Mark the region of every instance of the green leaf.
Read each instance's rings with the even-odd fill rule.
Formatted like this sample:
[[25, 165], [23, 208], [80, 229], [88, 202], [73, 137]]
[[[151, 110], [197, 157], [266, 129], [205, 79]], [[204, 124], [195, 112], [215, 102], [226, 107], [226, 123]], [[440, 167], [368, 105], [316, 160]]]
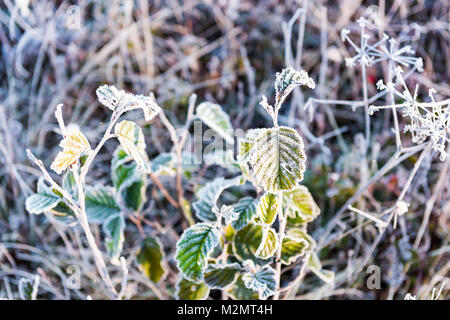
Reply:
[[239, 213], [239, 218], [232, 223], [233, 228], [238, 231], [245, 227], [248, 223], [252, 221], [256, 214], [257, 210], [257, 206], [258, 200], [254, 199], [250, 197], [244, 197], [239, 200], [239, 202], [234, 205], [234, 211]]
[[233, 250], [236, 257], [242, 261], [250, 259], [258, 265], [262, 265], [267, 264], [270, 260], [257, 258], [255, 254], [262, 240], [263, 236], [263, 230], [262, 226], [258, 224], [250, 223], [244, 228], [237, 232], [236, 232], [233, 243]]
[[287, 209], [287, 220], [290, 225], [298, 226], [313, 221], [320, 213], [320, 209], [314, 200], [311, 194], [306, 186], [301, 185], [297, 185], [293, 190], [283, 193], [283, 199], [285, 206]]
[[232, 299], [237, 300], [258, 300], [259, 297], [257, 293], [251, 289], [250, 289], [246, 287], [244, 282], [242, 279], [242, 275], [239, 275], [236, 281], [233, 285], [229, 287], [227, 293]]
[[314, 251], [310, 256], [308, 260], [307, 265], [313, 273], [317, 275], [321, 280], [328, 284], [330, 284], [334, 282], [335, 277], [335, 273], [332, 271], [322, 269], [322, 266], [320, 260], [318, 256]]
[[122, 199], [124, 200], [124, 205], [127, 209], [135, 212], [139, 212], [145, 202], [146, 197], [145, 194], [146, 189], [144, 181], [140, 180], [135, 182], [121, 192]]
[[257, 213], [262, 222], [268, 225], [272, 225], [275, 220], [279, 210], [281, 210], [281, 203], [280, 198], [277, 194], [269, 193], [265, 193], [260, 199], [258, 205]]
[[265, 266], [260, 269], [254, 273], [245, 273], [242, 278], [246, 287], [255, 291], [258, 292], [260, 299], [266, 299], [276, 293], [277, 288], [276, 271], [269, 266]]
[[204, 270], [207, 266], [207, 259], [215, 247], [219, 244], [220, 238], [220, 234], [216, 227], [210, 224], [204, 223], [198, 223], [184, 231], [180, 239], [177, 244], [176, 260], [178, 269], [182, 272], [185, 278], [191, 281], [198, 282], [202, 280]]
[[249, 162], [253, 176], [258, 184], [263, 187], [266, 191], [275, 193], [285, 190], [291, 190], [299, 181], [303, 179], [303, 174], [305, 170], [306, 156], [302, 139], [294, 129], [286, 127], [281, 127], [277, 128], [266, 129], [260, 133], [250, 152]]
[[217, 201], [224, 190], [233, 186], [240, 185], [243, 181], [242, 176], [238, 176], [231, 179], [225, 179], [222, 177], [217, 178], [212, 181], [208, 183], [198, 191], [196, 195], [199, 200], [193, 203], [193, 207], [198, 218], [203, 221], [208, 221], [210, 222], [218, 220], [212, 209], [216, 207]]
[[156, 238], [151, 237], [147, 237], [143, 242], [139, 251], [137, 254], [137, 260], [140, 266], [148, 278], [152, 281], [156, 283], [162, 279], [165, 276], [166, 272], [163, 265], [164, 261], [164, 254], [162, 248], [162, 246]]
[[124, 120], [115, 125], [115, 133], [121, 145], [124, 150], [137, 164], [140, 171], [144, 173], [151, 173], [150, 164], [147, 155], [145, 151], [146, 146], [143, 133], [141, 128], [135, 123], [127, 120]]
[[62, 181], [62, 185], [64, 190], [65, 190], [71, 195], [74, 200], [78, 200], [78, 189], [76, 183], [74, 174], [72, 170], [68, 170], [64, 175]]
[[206, 284], [212, 289], [222, 289], [230, 285], [235, 281], [237, 276], [242, 268], [238, 263], [233, 263], [231, 264], [223, 264], [209, 265], [204, 274], [204, 279]]
[[55, 207], [50, 210], [54, 217], [58, 222], [68, 226], [75, 226], [78, 222], [78, 221], [75, 214], [72, 210], [64, 201], [60, 201]]
[[103, 224], [103, 229], [106, 235], [106, 239], [105, 242], [108, 254], [113, 262], [113, 263], [117, 264], [121, 253], [124, 240], [125, 220], [122, 214], [117, 214], [109, 217]]
[[309, 248], [309, 244], [307, 240], [303, 238], [298, 239], [292, 236], [286, 235], [283, 239], [281, 251], [281, 258], [283, 263], [288, 265], [294, 262], [299, 257], [304, 255]]
[[215, 131], [221, 136], [230, 144], [234, 144], [233, 132], [233, 128], [229, 119], [228, 114], [223, 111], [220, 105], [209, 102], [203, 102], [197, 106], [196, 113], [199, 118], [208, 126]]
[[255, 256], [262, 259], [267, 259], [273, 256], [276, 250], [278, 241], [278, 237], [274, 229], [272, 228], [265, 228], [263, 231], [263, 236], [260, 244], [256, 252], [255, 251]]
[[142, 180], [143, 175], [137, 170], [137, 166], [135, 162], [131, 162], [132, 158], [128, 156], [126, 152], [119, 146], [115, 151], [111, 163], [111, 179], [116, 190], [119, 192], [123, 189], [128, 187], [132, 184], [137, 181]]
[[43, 212], [48, 211], [56, 206], [60, 202], [62, 198], [53, 192], [45, 183], [43, 178], [39, 178], [37, 188], [37, 193], [32, 195], [27, 198], [25, 204], [26, 208], [29, 213], [38, 214]]
[[188, 280], [182, 277], [181, 276], [176, 285], [176, 300], [203, 300], [207, 298], [210, 290], [208, 286], [203, 283], [196, 283]]
[[114, 198], [114, 193], [112, 188], [100, 185], [94, 187], [86, 187], [86, 193], [85, 200], [86, 212], [89, 220], [93, 222], [102, 222], [106, 221], [109, 217], [117, 215], [120, 211], [120, 209], [116, 202]]

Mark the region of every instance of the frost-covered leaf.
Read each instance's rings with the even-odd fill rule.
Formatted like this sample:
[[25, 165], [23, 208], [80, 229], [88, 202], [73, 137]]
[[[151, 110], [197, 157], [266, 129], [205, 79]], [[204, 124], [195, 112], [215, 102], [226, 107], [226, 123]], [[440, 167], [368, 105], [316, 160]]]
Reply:
[[289, 224], [297, 226], [313, 221], [320, 213], [320, 209], [318, 205], [317, 205], [307, 187], [302, 185], [297, 185], [293, 190], [283, 193], [283, 202], [287, 210], [287, 217]]
[[115, 133], [119, 140], [124, 151], [137, 163], [139, 170], [146, 173], [150, 173], [150, 166], [148, 158], [145, 152], [146, 145], [144, 140], [144, 136], [141, 129], [138, 125], [131, 121], [123, 120], [115, 126]]
[[43, 212], [48, 211], [56, 206], [63, 199], [59, 195], [55, 194], [45, 183], [43, 178], [39, 178], [37, 186], [37, 193], [32, 195], [27, 198], [25, 204], [26, 208], [29, 213], [38, 214]]
[[259, 297], [257, 293], [251, 289], [247, 288], [244, 283], [242, 279], [242, 275], [239, 275], [235, 283], [229, 287], [227, 293], [232, 299], [237, 300], [257, 300]]
[[261, 225], [251, 223], [236, 233], [234, 238], [233, 245], [233, 250], [237, 258], [243, 261], [250, 259], [256, 264], [261, 265], [267, 264], [271, 260], [257, 258], [255, 254], [262, 240], [263, 236], [263, 229]]
[[322, 265], [318, 256], [314, 251], [310, 256], [308, 260], [307, 265], [313, 273], [326, 283], [329, 284], [333, 283], [335, 278], [335, 274], [333, 271], [327, 270], [322, 269]]
[[78, 189], [76, 184], [75, 177], [73, 171], [69, 171], [63, 176], [62, 183], [63, 189], [67, 191], [72, 197], [73, 199], [78, 200]]
[[198, 282], [202, 279], [204, 270], [207, 266], [207, 259], [215, 247], [219, 244], [220, 234], [216, 227], [210, 224], [204, 223], [198, 223], [184, 231], [180, 239], [177, 244], [176, 260], [178, 269], [182, 272], [185, 278], [191, 281]]
[[276, 74], [275, 88], [277, 105], [279, 106], [283, 103], [285, 99], [295, 87], [302, 85], [307, 86], [312, 89], [316, 88], [315, 87], [315, 83], [313, 79], [308, 76], [307, 72], [303, 70], [297, 71], [291, 67], [289, 67], [282, 70], [281, 72]]
[[138, 212], [140, 211], [146, 199], [145, 192], [146, 191], [144, 179], [137, 181], [122, 191], [121, 194], [125, 208], [131, 211]]
[[239, 217], [232, 223], [232, 227], [238, 231], [245, 227], [248, 223], [252, 221], [256, 214], [257, 210], [257, 206], [258, 200], [250, 197], [244, 197], [239, 200], [239, 202], [234, 205], [234, 211], [239, 213]]
[[176, 285], [176, 300], [204, 300], [208, 297], [210, 288], [203, 283], [196, 283], [188, 280], [182, 277], [181, 276]]
[[233, 207], [228, 205], [222, 205], [220, 209], [218, 210], [217, 208], [213, 207], [213, 211], [216, 215], [218, 217], [224, 218], [226, 224], [230, 224], [239, 218], [239, 213], [235, 211]]
[[85, 203], [86, 209], [86, 213], [88, 217], [89, 221], [96, 222], [102, 222], [106, 221], [109, 217], [113, 216], [119, 213], [120, 209], [115, 200], [114, 196], [114, 192], [112, 188], [100, 185], [94, 187], [86, 187]]
[[274, 229], [272, 228], [265, 228], [263, 231], [263, 236], [260, 244], [256, 252], [255, 251], [255, 256], [262, 259], [267, 259], [273, 256], [276, 250], [278, 241], [278, 237]]
[[302, 139], [294, 129], [286, 127], [279, 127], [263, 130], [258, 137], [250, 152], [249, 163], [253, 175], [258, 185], [262, 186], [266, 191], [275, 193], [279, 191], [290, 190], [302, 179], [305, 168], [306, 156]]
[[209, 265], [204, 274], [204, 279], [206, 284], [212, 289], [222, 289], [228, 286], [233, 283], [236, 279], [239, 272], [242, 268], [238, 263], [234, 263], [230, 264], [221, 264]]
[[64, 138], [60, 141], [60, 146], [64, 149], [58, 153], [51, 165], [51, 169], [55, 171], [57, 174], [61, 174], [65, 170], [77, 162], [80, 157], [82, 153], [90, 151], [90, 145], [87, 139], [77, 126], [72, 126], [67, 128]]
[[176, 174], [175, 164], [176, 160], [171, 153], [161, 153], [153, 159], [150, 164], [152, 173], [156, 175], [168, 175], [172, 176]]
[[242, 176], [239, 176], [231, 179], [226, 179], [222, 177], [217, 178], [212, 181], [208, 183], [198, 191], [196, 195], [199, 200], [193, 203], [193, 207], [198, 218], [203, 221], [215, 221], [218, 219], [212, 209], [216, 206], [217, 201], [224, 190], [233, 186], [240, 185], [243, 181]]
[[159, 241], [155, 238], [151, 237], [147, 237], [143, 242], [140, 249], [137, 254], [137, 260], [140, 266], [148, 278], [152, 281], [156, 283], [162, 279], [165, 276], [166, 272], [164, 268], [164, 253], [162, 249], [162, 246]]
[[240, 167], [236, 160], [234, 159], [233, 152], [233, 151], [229, 149], [227, 150], [215, 150], [214, 152], [210, 152], [203, 155], [205, 163], [208, 165], [218, 165], [230, 171], [231, 172], [236, 172]]
[[36, 300], [40, 282], [40, 278], [37, 274], [33, 279], [21, 278], [19, 281], [18, 285], [19, 295], [22, 301], [23, 300]]
[[119, 145], [114, 152], [113, 157], [111, 163], [111, 178], [114, 188], [119, 192], [123, 189], [128, 187], [132, 184], [137, 181], [142, 180], [143, 174], [137, 170], [137, 163], [133, 162], [131, 158]]
[[125, 220], [122, 214], [117, 214], [112, 216], [111, 216], [105, 221], [103, 225], [103, 229], [106, 235], [105, 245], [109, 256], [114, 264], [118, 264], [118, 259], [122, 250], [124, 240]]
[[56, 220], [58, 222], [67, 226], [74, 226], [78, 223], [78, 219], [77, 219], [75, 214], [71, 208], [63, 201], [60, 201], [55, 207], [50, 210], [53, 216]]
[[304, 255], [309, 247], [309, 244], [307, 240], [303, 238], [298, 239], [292, 236], [286, 235], [283, 239], [281, 251], [281, 258], [283, 263], [288, 265], [294, 262], [299, 257]]
[[100, 103], [112, 110], [119, 109], [124, 112], [136, 109], [142, 109], [144, 113], [144, 117], [146, 121], [150, 121], [152, 119], [161, 111], [161, 109], [156, 102], [152, 94], [151, 96], [135, 95], [118, 89], [114, 86], [103, 85], [99, 87], [96, 91], [96, 93]]
[[243, 163], [247, 161], [250, 155], [250, 153], [256, 141], [259, 136], [265, 129], [252, 129], [248, 130], [244, 138], [240, 138], [238, 141], [238, 161], [239, 163]]
[[262, 222], [268, 225], [272, 225], [275, 220], [279, 210], [281, 210], [281, 203], [280, 198], [277, 194], [266, 192], [260, 199], [258, 203], [257, 213]]
[[245, 273], [242, 278], [246, 287], [255, 291], [258, 292], [260, 299], [266, 299], [276, 293], [277, 288], [276, 271], [269, 266], [265, 266], [260, 269], [254, 273]]
[[287, 231], [286, 235], [297, 239], [305, 239], [308, 244], [307, 252], [308, 251], [310, 251], [315, 248], [317, 244], [316, 243], [314, 239], [308, 234], [307, 235], [306, 229], [298, 228], [289, 228]]
[[203, 102], [197, 106], [196, 111], [197, 116], [208, 126], [215, 131], [227, 141], [227, 143], [234, 144], [233, 132], [233, 128], [229, 119], [228, 114], [223, 111], [220, 105], [209, 102]]

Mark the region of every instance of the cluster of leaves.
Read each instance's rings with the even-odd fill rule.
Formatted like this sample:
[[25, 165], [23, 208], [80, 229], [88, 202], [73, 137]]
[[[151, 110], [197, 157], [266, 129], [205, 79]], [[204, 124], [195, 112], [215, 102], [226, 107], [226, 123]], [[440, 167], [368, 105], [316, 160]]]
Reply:
[[[279, 273], [271, 264], [291, 264], [307, 254], [309, 268], [327, 282], [333, 280], [333, 273], [322, 269], [318, 257], [314, 251], [315, 241], [307, 234], [306, 225], [319, 215], [320, 210], [307, 188], [299, 183], [303, 178], [306, 160], [302, 139], [294, 129], [287, 127], [278, 127], [276, 121], [277, 114], [282, 102], [295, 86], [306, 84], [314, 88], [314, 83], [303, 70], [301, 73], [289, 68], [277, 74], [275, 108], [269, 105], [265, 96], [261, 104], [267, 110], [274, 120], [274, 128], [249, 130], [244, 138], [238, 141], [239, 153], [236, 160], [227, 156], [228, 167], [239, 168], [241, 174], [231, 178], [218, 177], [201, 188], [196, 195], [198, 199], [193, 205], [196, 217], [201, 221], [185, 230], [177, 244], [176, 262], [181, 274], [177, 289], [177, 297], [184, 299], [203, 299], [208, 297], [210, 289], [218, 289], [225, 290], [226, 294], [237, 299], [265, 299], [276, 294], [279, 287]], [[262, 194], [259, 198], [243, 197], [231, 205], [219, 205], [219, 199], [224, 190], [234, 186], [242, 185], [247, 182], [252, 183], [257, 190], [262, 190]], [[214, 104], [207, 113], [215, 112], [223, 116], [208, 119], [205, 123], [213, 129], [220, 127], [218, 133], [226, 132], [228, 122]], [[274, 228], [277, 218], [279, 232]]]

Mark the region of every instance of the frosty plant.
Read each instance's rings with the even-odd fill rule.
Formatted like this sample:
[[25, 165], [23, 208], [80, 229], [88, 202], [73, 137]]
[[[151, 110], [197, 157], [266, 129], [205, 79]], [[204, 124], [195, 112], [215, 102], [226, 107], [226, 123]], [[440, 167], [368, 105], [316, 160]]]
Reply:
[[[146, 175], [151, 172], [150, 163], [145, 151], [146, 147], [142, 130], [135, 122], [118, 119], [126, 112], [136, 109], [142, 109], [146, 122], [151, 120], [161, 111], [153, 96], [135, 95], [106, 85], [98, 88], [96, 93], [100, 102], [112, 112], [109, 124], [96, 148], [92, 148], [86, 137], [76, 125], [71, 124], [66, 127], [62, 115], [62, 105], [57, 106], [55, 114], [63, 138], [60, 143], [61, 150], [56, 156], [51, 165], [51, 169], [59, 175], [63, 174], [62, 183], [57, 183], [51, 176], [41, 161], [34, 156], [31, 151], [27, 150], [28, 157], [41, 169], [43, 176], [38, 180], [37, 193], [30, 196], [26, 201], [26, 209], [32, 214], [49, 213], [58, 221], [72, 226], [79, 224], [84, 232], [98, 271], [108, 291], [111, 298], [121, 298], [126, 286], [127, 270], [124, 258], [120, 258], [124, 238], [125, 218], [140, 210], [145, 199], [145, 183]], [[105, 143], [112, 138], [117, 138], [120, 143], [112, 158], [111, 173], [112, 186], [97, 185], [93, 186], [86, 185], [86, 177], [93, 161]], [[89, 223], [101, 223], [106, 237], [105, 245], [112, 262], [122, 266], [123, 276], [121, 292], [117, 292], [109, 275], [101, 252], [98, 247], [91, 231]], [[159, 242], [153, 245], [159, 250]]]
[[[264, 95], [260, 104], [272, 116], [274, 127], [249, 130], [244, 138], [238, 140], [239, 153], [237, 160], [231, 159], [232, 165], [241, 171], [240, 175], [230, 178], [219, 177], [199, 189], [196, 195], [198, 199], [193, 205], [196, 216], [200, 221], [184, 231], [177, 244], [176, 261], [181, 274], [177, 287], [177, 297], [184, 299], [200, 299], [208, 297], [210, 289], [221, 289], [224, 297], [228, 296], [237, 299], [266, 299], [272, 296], [277, 299], [300, 281], [307, 266], [324, 281], [333, 282], [333, 273], [322, 269], [318, 257], [314, 250], [315, 242], [307, 233], [306, 226], [319, 215], [320, 210], [307, 188], [299, 183], [303, 178], [306, 165], [306, 157], [302, 137], [292, 128], [278, 125], [278, 113], [284, 101], [294, 88], [301, 85], [314, 88], [315, 84], [305, 71], [298, 72], [291, 68], [287, 68], [276, 74], [275, 91], [275, 104], [271, 106]], [[243, 197], [233, 204], [222, 204], [220, 196], [228, 188], [242, 185], [247, 182], [252, 183], [261, 194], [259, 198]], [[298, 276], [291, 284], [281, 288], [280, 278], [282, 273], [282, 265], [289, 265], [298, 261], [303, 256], [303, 264]], [[219, 116], [216, 121], [229, 122]], [[228, 118], [227, 114], [218, 112]]]

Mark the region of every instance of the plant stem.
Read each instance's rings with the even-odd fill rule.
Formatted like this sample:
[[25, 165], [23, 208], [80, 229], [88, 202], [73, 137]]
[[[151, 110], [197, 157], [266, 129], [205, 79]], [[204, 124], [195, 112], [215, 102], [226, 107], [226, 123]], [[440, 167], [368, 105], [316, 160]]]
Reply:
[[286, 215], [284, 211], [282, 206], [283, 202], [282, 200], [283, 196], [283, 191], [281, 191], [277, 194], [280, 198], [279, 221], [279, 227], [278, 242], [276, 254], [276, 265], [277, 285], [278, 289], [276, 294], [274, 296], [273, 300], [277, 300], [279, 299], [281, 283], [281, 264], [282, 266], [281, 258], [282, 244], [286, 227], [287, 219], [286, 220]]

